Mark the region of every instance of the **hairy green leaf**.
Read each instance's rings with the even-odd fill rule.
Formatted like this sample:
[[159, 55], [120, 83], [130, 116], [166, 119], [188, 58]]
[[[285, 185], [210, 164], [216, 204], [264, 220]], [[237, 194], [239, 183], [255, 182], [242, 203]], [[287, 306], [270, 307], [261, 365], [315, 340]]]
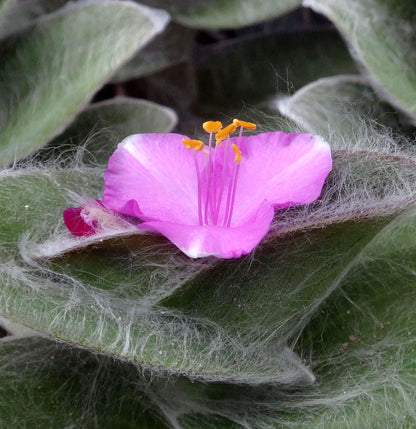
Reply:
[[279, 93], [290, 94], [304, 85], [318, 78], [335, 74], [355, 72], [355, 66], [343, 42], [336, 33], [328, 31], [286, 35], [279, 34], [265, 37], [243, 38], [237, 42], [218, 44], [204, 57], [197, 71], [198, 93], [198, 104], [216, 107], [220, 110], [241, 107], [241, 103], [257, 103], [266, 101]]
[[367, 245], [359, 263], [345, 276], [340, 285], [316, 310], [313, 319], [306, 327], [300, 338], [296, 338], [298, 351], [305, 360], [310, 362], [319, 382], [310, 388], [289, 390], [220, 386], [194, 389], [182, 403], [187, 404], [187, 410], [180, 420], [182, 429], [217, 427], [232, 429], [236, 427], [271, 428], [295, 427], [300, 428], [328, 428], [339, 427], [343, 429], [393, 427], [413, 427], [416, 422], [416, 412], [413, 406], [416, 389], [415, 364], [414, 356], [416, 344], [415, 293], [416, 281], [414, 271], [416, 247], [416, 209], [415, 205], [381, 229]]
[[180, 63], [189, 59], [194, 38], [195, 31], [177, 24], [171, 23], [162, 34], [159, 35], [144, 48], [139, 51], [135, 56], [120, 69], [116, 73], [112, 78], [112, 82], [120, 82], [132, 79], [143, 77]]
[[301, 5], [301, 0], [264, 0], [260, 1], [252, 0], [213, 0], [209, 2], [202, 0], [194, 0], [191, 2], [184, 0], [140, 0], [141, 3], [156, 7], [166, 8], [172, 15], [174, 19], [180, 23], [191, 27], [216, 29], [225, 28], [236, 28], [253, 24], [280, 16]]
[[316, 401], [322, 405], [317, 409], [299, 407], [291, 418], [301, 427], [329, 427], [333, 425], [344, 428], [363, 427], [413, 427], [416, 421], [416, 412], [413, 406], [416, 384], [414, 359], [416, 332], [416, 322], [414, 309], [416, 280], [414, 275], [416, 218], [415, 206], [397, 218], [381, 231], [369, 245], [366, 254], [354, 275], [346, 278], [339, 289], [327, 300], [310, 325], [306, 328], [299, 344], [305, 354], [310, 353], [314, 361], [314, 368], [321, 380], [321, 385], [316, 393]]
[[[38, 266], [39, 257], [46, 248], [60, 250], [65, 243], [65, 237], [58, 234], [63, 231], [61, 216], [63, 211], [69, 204], [67, 191], [83, 192], [93, 198], [99, 197], [102, 180], [102, 170], [84, 168], [60, 171], [46, 170], [4, 172], [0, 187], [1, 201], [14, 200], [16, 204], [9, 204], [0, 223], [0, 240], [5, 244], [2, 252], [0, 310], [4, 316], [47, 334], [103, 352], [157, 367], [161, 370], [187, 374], [192, 377], [208, 379], [236, 379], [250, 383], [287, 381], [311, 382], [314, 378], [291, 351], [281, 344], [276, 345], [274, 354], [267, 356], [257, 356], [254, 350], [247, 349], [235, 338], [230, 337], [213, 321], [198, 317], [188, 317], [180, 311], [161, 308], [158, 302], [200, 271], [209, 268], [216, 260], [191, 260], [164, 240], [146, 236], [121, 247], [99, 248], [92, 252], [75, 255], [70, 260], [54, 261]], [[244, 361], [248, 355], [260, 363], [255, 367]], [[48, 235], [53, 240], [42, 244]], [[29, 265], [22, 265], [22, 257]], [[236, 359], [242, 364], [234, 365]]]
[[0, 20], [0, 39], [12, 33], [21, 31], [32, 24], [43, 15], [53, 12], [68, 3], [68, 0], [26, 0], [24, 1], [14, 1], [9, 3], [13, 5], [11, 6]]
[[151, 10], [129, 2], [102, 1], [73, 4], [54, 14], [48, 15], [23, 33], [4, 40], [0, 47], [2, 66], [0, 70], [0, 109], [2, 113], [0, 132], [1, 145], [0, 150], [1, 165], [5, 165], [44, 144], [61, 131], [97, 90], [138, 48], [146, 43], [166, 26], [167, 16], [164, 12]]
[[15, 0], [0, 0], [0, 26], [1, 24], [1, 20], [3, 19], [3, 15], [7, 13], [8, 10], [12, 5], [14, 1]]
[[[345, 428], [412, 427], [416, 421], [413, 399], [415, 392], [414, 359], [416, 322], [414, 317], [415, 283], [414, 275], [416, 212], [414, 206], [383, 227], [368, 244], [357, 265], [345, 275], [338, 288], [315, 309], [313, 320], [306, 327], [296, 349], [312, 364], [320, 383], [305, 389], [286, 389], [281, 386], [250, 386], [215, 383], [191, 383], [182, 379], [164, 380], [154, 376], [148, 378], [131, 365], [109, 358], [102, 357], [37, 338], [0, 342], [0, 379], [4, 394], [0, 398], [2, 423], [14, 427], [32, 427], [45, 420], [51, 428], [71, 424], [88, 426], [93, 421], [101, 427], [166, 427], [177, 427], [183, 429], [236, 429], [248, 426], [257, 429], [268, 427], [330, 428], [335, 426]], [[38, 402], [30, 401], [35, 395]], [[157, 414], [161, 420], [154, 420]]]
[[[117, 97], [112, 99], [92, 104], [82, 111], [65, 131], [54, 139], [36, 154], [36, 160], [55, 159], [63, 158], [71, 162], [76, 158], [90, 164], [106, 164], [109, 157], [123, 139], [129, 135], [140, 133], [162, 133], [172, 131], [177, 122], [177, 118], [174, 111], [166, 107], [144, 100], [122, 97]], [[33, 157], [28, 161], [33, 163]]]
[[112, 428], [131, 429], [139, 427], [144, 429], [165, 428], [162, 418], [157, 416], [144, 392], [149, 385], [141, 371], [131, 365], [106, 357], [69, 347], [40, 337], [20, 339], [11, 337], [0, 342], [0, 379], [2, 395], [0, 395], [0, 426], [6, 428], [37, 428], [60, 429], [64, 427], [114, 429]]
[[[302, 127], [306, 131], [316, 134], [321, 135], [329, 141], [336, 139], [341, 135], [350, 140], [358, 140], [361, 133], [368, 133], [377, 132], [377, 126], [391, 127], [397, 131], [401, 126], [397, 115], [392, 107], [385, 103], [381, 102], [366, 80], [359, 76], [336, 76], [320, 79], [306, 86], [288, 98], [279, 98], [271, 102], [271, 106], [277, 106], [280, 112]], [[372, 127], [367, 126], [365, 122], [372, 122]], [[333, 135], [336, 129], [336, 136]]]
[[304, 0], [303, 5], [311, 7], [318, 12], [323, 13], [336, 24], [351, 45], [353, 54], [366, 68], [373, 83], [386, 97], [389, 102], [402, 109], [413, 117], [413, 121], [416, 121], [416, 70], [414, 66], [416, 62], [416, 52], [414, 48], [416, 44], [416, 10], [415, 3], [411, 0], [398, 1], [394, 0], [355, 0], [346, 2], [342, 0]]
[[[0, 186], [0, 201], [7, 201], [0, 224], [0, 240], [4, 243], [2, 253], [0, 307], [4, 316], [52, 336], [96, 350], [169, 371], [207, 380], [231, 380], [252, 384], [267, 382], [294, 383], [310, 383], [315, 378], [286, 346], [286, 341], [299, 333], [328, 294], [337, 287], [352, 267], [359, 263], [368, 243], [402, 207], [414, 200], [414, 161], [404, 156], [391, 156], [365, 152], [341, 153], [335, 157], [335, 168], [320, 201], [311, 206], [279, 213], [267, 241], [252, 255], [238, 260], [224, 262], [213, 259], [191, 260], [160, 237], [129, 234], [120, 236], [117, 229], [113, 241], [122, 241], [121, 245], [111, 245], [111, 236], [96, 236], [89, 240], [66, 238], [60, 215], [77, 192], [96, 199], [101, 196], [102, 170], [84, 167], [62, 170], [30, 170], [4, 171]], [[89, 250], [78, 253], [64, 251], [75, 246]]]

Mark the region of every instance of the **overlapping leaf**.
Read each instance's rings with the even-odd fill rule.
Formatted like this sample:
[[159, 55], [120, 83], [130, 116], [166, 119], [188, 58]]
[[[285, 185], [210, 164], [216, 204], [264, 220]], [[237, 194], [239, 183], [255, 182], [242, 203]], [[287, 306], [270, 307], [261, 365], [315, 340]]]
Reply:
[[[304, 85], [321, 77], [342, 73], [350, 73], [355, 71], [355, 66], [343, 42], [336, 33], [329, 31], [324, 31], [307, 34], [277, 35], [257, 37], [227, 44], [218, 44], [211, 52], [206, 54], [198, 69], [199, 104], [217, 107], [220, 110], [241, 107], [242, 103], [248, 103], [252, 104], [266, 101], [279, 93], [284, 94], [292, 93]], [[332, 57], [328, 62], [328, 55]]]
[[11, 338], [0, 340], [0, 378], [2, 395], [0, 395], [0, 426], [6, 428], [26, 428], [43, 427], [53, 429], [60, 429], [64, 427], [91, 428], [135, 428], [151, 429], [165, 427], [162, 419], [149, 409], [150, 401], [143, 394], [146, 383], [145, 379], [135, 367], [118, 362], [108, 357], [93, 355], [85, 351], [79, 350], [38, 337], [27, 339], [19, 339]]
[[201, 0], [195, 0], [191, 2], [182, 0], [171, 0], [167, 1], [159, 0], [142, 0], [139, 2], [154, 7], [166, 8], [172, 15], [174, 19], [182, 24], [192, 27], [216, 29], [225, 28], [236, 28], [249, 25], [280, 16], [301, 5], [301, 0], [282, 0], [278, 2], [271, 0], [262, 0], [261, 2], [253, 0], [216, 0], [208, 2]]
[[4, 15], [0, 17], [0, 39], [10, 34], [20, 31], [33, 24], [38, 19], [44, 15], [51, 13], [64, 6], [69, 1], [65, 0], [27, 0], [23, 2], [13, 0], [9, 2], [10, 6]]
[[231, 429], [249, 426], [255, 428], [313, 427], [326, 428], [338, 427], [349, 429], [360, 427], [372, 428], [389, 427], [412, 427], [416, 421], [416, 414], [413, 404], [416, 387], [414, 356], [416, 325], [414, 307], [416, 281], [414, 276], [416, 213], [414, 205], [379, 231], [358, 257], [360, 260], [344, 278], [339, 286], [319, 307], [312, 322], [307, 325], [297, 345], [297, 349], [304, 359], [310, 361], [319, 381], [315, 386], [307, 389], [248, 389], [244, 387], [220, 386], [194, 389], [183, 403], [189, 406], [180, 420], [180, 427], [185, 429], [219, 427]]
[[85, 163], [105, 165], [121, 140], [132, 134], [154, 132], [171, 132], [178, 121], [175, 112], [168, 108], [148, 101], [124, 97], [119, 97], [90, 105], [80, 113], [66, 130], [55, 138], [44, 148], [39, 151], [35, 157], [30, 157], [26, 162], [49, 159], [57, 160], [62, 159], [72, 163], [74, 159], [81, 159]]
[[414, 122], [416, 115], [416, 71], [414, 65], [416, 61], [416, 53], [414, 47], [416, 43], [416, 10], [415, 3], [411, 0], [402, 1], [398, 2], [394, 0], [355, 0], [351, 1], [337, 0], [304, 0], [303, 5], [311, 7], [317, 11], [324, 14], [335, 23], [350, 44], [354, 55], [366, 68], [375, 85], [387, 97], [388, 101], [400, 108], [412, 116]]
[[13, 0], [0, 0], [0, 20], [1, 20], [3, 15], [7, 12], [8, 8], [10, 8], [13, 2]]
[[[164, 309], [157, 305], [159, 300], [211, 265], [212, 261], [192, 261], [165, 242], [158, 243], [151, 237], [135, 241], [140, 252], [134, 252], [131, 246], [102, 249], [43, 267], [31, 268], [19, 263], [22, 257], [30, 264], [35, 263], [42, 248], [29, 244], [35, 237], [43, 241], [49, 234], [53, 239], [62, 230], [61, 212], [69, 203], [64, 190], [83, 192], [93, 197], [99, 197], [103, 171], [77, 169], [62, 171], [22, 171], [4, 175], [1, 181], [1, 202], [14, 200], [16, 204], [9, 204], [0, 227], [2, 243], [8, 243], [3, 252], [0, 307], [5, 316], [50, 335], [104, 352], [159, 367], [168, 371], [184, 372], [191, 376], [209, 378], [235, 378], [256, 384], [264, 379], [284, 382], [290, 379], [309, 382], [314, 378], [284, 345], [277, 345], [279, 353], [263, 358], [231, 336], [216, 322], [202, 317], [188, 317], [179, 311]], [[258, 360], [258, 365], [253, 367], [248, 357]], [[51, 231], [51, 225], [57, 225], [57, 231]], [[60, 249], [61, 238], [57, 240], [57, 249]], [[236, 360], [242, 363], [238, 366], [232, 363]], [[33, 237], [23, 237], [27, 232]], [[17, 247], [20, 240], [20, 254]]]
[[23, 33], [4, 40], [0, 48], [2, 59], [2, 67], [0, 71], [0, 108], [2, 112], [0, 132], [1, 146], [0, 152], [1, 164], [5, 165], [44, 144], [62, 130], [77, 112], [91, 97], [98, 88], [138, 49], [164, 28], [168, 18], [164, 12], [147, 9], [130, 2], [103, 1], [74, 4], [37, 22], [37, 24]]
[[[396, 113], [392, 107], [380, 101], [373, 88], [369, 86], [367, 80], [359, 76], [345, 75], [320, 79], [306, 86], [290, 97], [277, 99], [271, 102], [271, 107], [277, 106], [280, 112], [298, 124], [306, 131], [323, 136], [330, 141], [334, 136], [336, 141], [340, 134], [351, 141], [359, 139], [360, 133], [371, 133], [379, 131], [373, 128], [378, 126], [391, 127], [397, 132], [402, 126]], [[372, 123], [372, 128], [367, 125], [368, 120]], [[333, 129], [337, 130], [335, 135]]]
[[192, 46], [194, 39], [195, 31], [171, 22], [164, 32], [151, 41], [146, 47], [142, 49], [112, 77], [112, 82], [120, 82], [132, 79], [143, 77], [188, 60], [191, 56]]
[[[125, 115], [106, 104], [88, 109], [54, 144], [64, 141], [84, 142], [85, 131], [98, 131], [92, 123], [114, 116], [122, 126], [108, 128], [114, 138], [91, 139], [90, 158], [59, 171], [55, 165], [0, 172], [0, 259], [0, 312], [9, 318], [67, 342], [122, 358], [150, 369], [151, 379], [143, 380], [132, 365], [34, 338], [25, 343], [9, 339], [0, 341], [0, 376], [4, 394], [0, 399], [0, 423], [10, 427], [31, 427], [45, 421], [48, 427], [76, 426], [81, 427], [165, 427], [193, 429], [288, 427], [412, 427], [416, 421], [413, 403], [416, 392], [414, 356], [416, 324], [414, 315], [416, 195], [415, 153], [409, 148], [402, 149], [385, 125], [400, 129], [396, 115], [377, 98], [364, 79], [346, 76], [318, 80], [278, 105], [282, 112], [307, 131], [323, 134], [334, 147], [334, 168], [319, 201], [306, 208], [294, 208], [278, 213], [266, 241], [250, 256], [234, 261], [190, 260], [161, 237], [140, 235], [132, 227], [81, 240], [63, 234], [62, 210], [86, 197], [100, 198], [103, 170], [93, 165], [105, 162], [112, 144], [133, 128], [130, 105]], [[383, 34], [383, 23], [388, 15], [407, 23], [409, 19], [394, 2], [364, 1], [366, 8], [354, 18], [362, 3], [352, 2], [350, 12], [342, 2], [313, 1], [313, 5], [328, 3], [328, 14], [352, 41], [350, 30], [365, 40], [372, 31], [376, 43], [353, 43], [359, 59], [374, 73], [377, 88], [382, 84], [395, 102], [410, 113], [407, 89], [413, 80], [402, 51], [386, 56], [392, 67], [374, 49], [391, 42], [395, 47], [403, 31], [414, 35], [411, 24]], [[256, 88], [236, 83], [247, 78], [238, 61], [229, 82], [209, 60], [200, 75], [201, 86], [210, 89], [214, 107], [221, 95], [224, 112], [237, 92], [245, 102], [262, 101], [275, 90], [276, 72]], [[327, 74], [351, 72], [339, 39], [331, 55], [342, 58], [328, 67], [318, 54], [312, 56]], [[323, 75], [304, 66], [306, 55], [301, 63], [285, 63], [308, 72], [286, 76], [297, 87]], [[178, 15], [191, 13], [192, 26], [204, 25], [215, 16], [207, 5], [208, 21], [194, 21], [193, 10], [177, 8]], [[400, 63], [404, 84], [394, 88], [387, 86]], [[195, 382], [180, 378], [165, 379], [166, 372], [185, 375]], [[36, 396], [40, 400], [27, 411], [27, 403]], [[148, 409], [156, 410], [163, 418], [157, 421]], [[360, 49], [372, 51], [371, 57], [361, 56]], [[264, 67], [253, 76], [264, 76]], [[230, 85], [239, 90], [228, 94]], [[328, 47], [333, 41], [316, 44]], [[201, 97], [208, 106], [212, 99]]]
[[[278, 381], [312, 382], [314, 378], [285, 346], [285, 341], [300, 332], [324, 297], [336, 288], [369, 242], [395, 213], [414, 199], [415, 191], [410, 185], [393, 198], [389, 194], [393, 182], [398, 190], [401, 183], [414, 183], [414, 164], [409, 158], [340, 153], [335, 159], [335, 169], [321, 200], [314, 208], [280, 214], [268, 241], [251, 257], [229, 262], [190, 260], [162, 239], [138, 235], [123, 246], [100, 246], [100, 236], [93, 245], [87, 240], [89, 251], [31, 268], [20, 263], [21, 257], [29, 264], [37, 264], [44, 248], [49, 248], [48, 260], [53, 259], [53, 248], [57, 256], [61, 255], [64, 242], [58, 235], [62, 229], [61, 212], [69, 204], [67, 191], [82, 193], [93, 198], [100, 196], [102, 170], [85, 168], [61, 171], [47, 170], [5, 172], [1, 181], [1, 200], [10, 202], [3, 214], [0, 239], [6, 244], [3, 253], [1, 300], [4, 315], [47, 334], [94, 349], [180, 373], [207, 379], [233, 379], [251, 383]], [[361, 199], [353, 193], [363, 187]]]

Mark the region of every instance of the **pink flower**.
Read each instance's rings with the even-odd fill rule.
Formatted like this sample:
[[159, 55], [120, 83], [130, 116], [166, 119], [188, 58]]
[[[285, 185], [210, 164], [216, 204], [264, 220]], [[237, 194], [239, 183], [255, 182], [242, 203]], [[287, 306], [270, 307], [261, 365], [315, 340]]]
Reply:
[[[136, 227], [142, 230], [161, 233], [192, 259], [212, 255], [222, 258], [235, 258], [252, 251], [268, 231], [276, 209], [310, 203], [319, 197], [324, 182], [332, 166], [332, 162], [329, 145], [320, 137], [307, 134], [286, 134], [282, 132], [272, 132], [247, 137], [242, 136], [243, 128], [253, 129], [256, 125], [234, 119], [233, 123], [221, 130], [221, 122], [204, 122], [204, 128], [209, 134], [209, 142], [207, 146], [198, 140], [192, 140], [177, 134], [141, 134], [129, 136], [121, 142], [111, 158], [104, 176], [105, 184], [103, 199], [105, 206], [116, 212], [136, 217], [142, 220]], [[240, 131], [237, 137], [228, 137], [237, 127]], [[216, 146], [212, 143], [216, 136]]]

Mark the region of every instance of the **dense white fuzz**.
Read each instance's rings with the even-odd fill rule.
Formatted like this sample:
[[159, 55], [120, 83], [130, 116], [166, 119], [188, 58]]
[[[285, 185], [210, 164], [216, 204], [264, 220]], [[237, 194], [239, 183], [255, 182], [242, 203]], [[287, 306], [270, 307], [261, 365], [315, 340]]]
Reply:
[[[332, 365], [338, 364], [343, 372], [341, 385], [334, 383], [327, 392], [319, 387], [308, 389], [315, 379], [309, 364], [314, 371], [323, 363], [306, 354], [300, 359], [295, 353], [302, 330], [309, 321], [320, 316], [322, 307], [340, 287], [352, 268], [373, 264], [372, 252], [392, 234], [388, 229], [381, 230], [331, 281], [327, 290], [307, 305], [299, 305], [292, 313], [265, 326], [266, 308], [233, 326], [217, 322], [198, 312], [169, 308], [163, 305], [163, 300], [216, 266], [216, 260], [191, 260], [165, 242], [146, 235], [147, 242], [127, 252], [108, 252], [101, 248], [100, 235], [87, 243], [94, 256], [105, 254], [110, 266], [103, 265], [90, 276], [85, 277], [83, 256], [68, 259], [68, 264], [51, 260], [71, 251], [61, 216], [63, 208], [77, 205], [86, 197], [99, 198], [102, 191], [102, 168], [78, 164], [59, 171], [52, 165], [42, 168], [30, 166], [0, 171], [0, 199], [10, 205], [4, 213], [6, 224], [14, 225], [16, 213], [23, 224], [26, 215], [30, 220], [16, 237], [11, 237], [5, 228], [1, 228], [0, 309], [7, 316], [15, 315], [24, 323], [44, 333], [66, 340], [78, 341], [82, 345], [134, 362], [140, 372], [150, 371], [151, 377], [137, 381], [137, 392], [143, 391], [172, 427], [181, 428], [184, 415], [223, 416], [246, 427], [265, 428], [277, 422], [283, 425], [291, 425], [290, 411], [304, 413], [304, 420], [313, 418], [317, 409], [327, 409], [326, 422], [336, 421], [352, 402], [370, 398], [386, 400], [380, 391], [387, 386], [402, 398], [402, 404], [408, 404], [415, 392], [414, 384], [406, 383], [404, 377], [409, 377], [401, 363], [401, 351], [394, 326], [385, 338], [372, 344], [360, 343], [353, 356], [374, 356], [367, 363], [359, 384], [347, 361], [352, 355], [339, 349], [329, 356]], [[414, 200], [416, 191], [415, 149], [400, 142], [388, 130], [370, 125], [350, 138], [341, 138], [334, 133], [329, 136], [335, 148], [334, 169], [320, 200], [310, 206], [287, 209], [278, 213], [269, 236], [296, 234], [305, 229], [322, 227], [333, 222], [386, 216]], [[172, 377], [166, 380], [166, 374], [185, 375], [195, 381], [227, 382], [231, 385], [230, 395], [225, 402], [212, 399], [202, 388], [192, 394]], [[279, 314], [281, 302], [297, 294], [307, 293], [303, 277], [293, 290], [287, 291], [274, 305], [272, 314]], [[249, 271], [259, 256], [255, 254], [237, 261], [234, 275]], [[247, 313], [239, 299], [241, 291], [237, 290], [235, 300], [228, 311], [236, 311], [236, 318]], [[395, 402], [395, 411], [416, 419], [413, 408]], [[396, 346], [398, 351], [398, 360], [392, 363], [383, 361], [384, 354]], [[370, 317], [372, 311], [355, 300], [354, 305]], [[230, 282], [230, 292], [234, 288], [232, 277], [221, 281]], [[303, 387], [295, 395], [290, 390], [295, 386]], [[220, 310], [223, 296], [217, 295], [217, 303]], [[218, 286], [215, 279], [208, 287], [214, 290]], [[387, 368], [389, 373], [381, 378], [380, 372]], [[268, 384], [280, 385], [279, 389], [269, 388]], [[412, 334], [408, 339], [411, 345], [415, 340]], [[276, 249], [275, 259], [281, 257]], [[384, 281], [373, 274], [378, 282]], [[45, 259], [39, 260], [42, 251]], [[382, 175], [374, 174], [382, 169]]]

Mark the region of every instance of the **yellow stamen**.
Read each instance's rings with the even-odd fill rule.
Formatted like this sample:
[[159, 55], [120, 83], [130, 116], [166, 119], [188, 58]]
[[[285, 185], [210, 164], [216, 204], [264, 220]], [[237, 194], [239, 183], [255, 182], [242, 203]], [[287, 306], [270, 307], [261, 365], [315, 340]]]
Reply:
[[186, 148], [189, 149], [194, 149], [195, 151], [199, 151], [203, 149], [205, 145], [204, 144], [201, 140], [183, 138], [182, 141]]
[[218, 131], [215, 137], [216, 137], [217, 143], [218, 141], [220, 142], [227, 138], [231, 133], [235, 132], [235, 131], [237, 127], [235, 124], [232, 123], [230, 124], [224, 128]]
[[239, 164], [242, 158], [242, 154], [241, 151], [236, 144], [232, 144], [232, 148], [236, 154], [235, 158], [235, 162]]
[[207, 133], [211, 133], [212, 132], [217, 133], [222, 127], [222, 123], [219, 121], [208, 121], [203, 123], [203, 128]]
[[234, 119], [233, 122], [233, 124], [237, 127], [241, 126], [242, 127], [246, 129], [252, 130], [256, 129], [256, 124], [249, 122], [244, 121], [236, 119]]

